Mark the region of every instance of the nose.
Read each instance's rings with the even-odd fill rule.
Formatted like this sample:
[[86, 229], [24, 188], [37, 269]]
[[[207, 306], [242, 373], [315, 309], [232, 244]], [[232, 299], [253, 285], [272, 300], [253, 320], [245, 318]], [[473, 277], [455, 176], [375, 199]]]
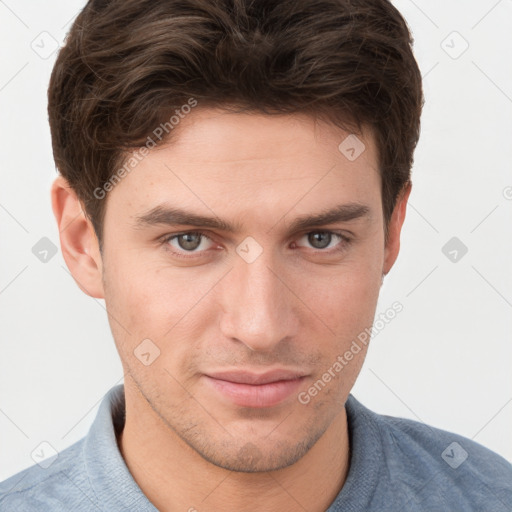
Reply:
[[253, 351], [270, 352], [283, 340], [294, 337], [298, 330], [297, 304], [286, 278], [283, 273], [270, 256], [264, 251], [256, 260], [249, 263], [240, 258], [235, 258], [234, 268], [228, 275], [220, 290], [223, 313], [221, 324], [222, 334], [228, 338], [237, 340]]

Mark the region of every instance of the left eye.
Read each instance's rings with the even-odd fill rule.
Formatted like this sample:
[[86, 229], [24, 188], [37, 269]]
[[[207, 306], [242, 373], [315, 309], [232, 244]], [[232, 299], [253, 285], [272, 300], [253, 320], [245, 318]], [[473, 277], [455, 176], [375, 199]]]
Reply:
[[[308, 243], [315, 249], [319, 250], [323, 250], [330, 247], [329, 246], [333, 241], [343, 242], [347, 241], [346, 237], [338, 233], [330, 231], [314, 231], [305, 234], [301, 239], [306, 238]], [[336, 246], [337, 244], [333, 245], [332, 247]]]

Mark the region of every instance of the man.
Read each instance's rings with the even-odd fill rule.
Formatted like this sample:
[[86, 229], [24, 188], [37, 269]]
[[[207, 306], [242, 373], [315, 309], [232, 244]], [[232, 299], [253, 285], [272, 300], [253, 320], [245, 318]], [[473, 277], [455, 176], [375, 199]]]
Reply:
[[125, 383], [109, 391], [87, 436], [61, 453], [52, 463], [29, 468], [1, 483], [1, 511], [312, 511], [377, 511], [512, 510], [512, 467], [506, 460], [468, 439], [412, 421], [376, 415], [349, 394], [364, 361], [382, 279], [397, 258], [411, 184], [410, 175], [423, 101], [420, 72], [414, 59], [407, 23], [387, 0], [210, 1], [206, 0], [96, 0], [88, 3], [75, 22], [54, 67], [49, 89], [49, 113], [55, 160], [60, 173], [51, 190], [65, 261], [79, 287], [90, 296], [105, 299], [113, 336], [123, 364]]

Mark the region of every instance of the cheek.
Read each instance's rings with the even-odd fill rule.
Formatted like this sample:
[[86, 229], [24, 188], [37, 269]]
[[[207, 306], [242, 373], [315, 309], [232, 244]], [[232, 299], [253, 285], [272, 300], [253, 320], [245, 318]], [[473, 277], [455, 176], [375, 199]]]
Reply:
[[[158, 331], [157, 324], [165, 308], [166, 297], [162, 295], [165, 288], [157, 278], [154, 271], [150, 269], [134, 255], [128, 256], [124, 253], [118, 252], [115, 258], [108, 259], [108, 264], [104, 266], [105, 300], [109, 316], [109, 320], [117, 345], [128, 345], [127, 349], [132, 348], [146, 338], [153, 339]], [[169, 312], [172, 308], [167, 308]]]
[[[180, 288], [179, 279], [163, 279], [160, 272], [143, 266], [144, 272], [133, 272], [120, 264], [108, 277], [109, 282], [108, 291], [105, 295], [112, 334], [124, 367], [138, 383], [150, 386], [152, 382], [167, 383], [172, 380], [168, 372], [172, 375], [180, 375], [180, 381], [187, 376], [187, 366], [193, 363], [195, 355], [189, 352], [193, 348], [186, 336], [194, 336], [190, 320], [194, 311], [193, 306], [198, 300], [192, 290], [193, 286], [188, 286], [185, 294]], [[178, 393], [177, 401], [184, 398]]]
[[146, 338], [154, 340], [162, 349], [171, 348], [175, 351], [184, 344], [179, 342], [187, 337], [196, 335], [205, 324], [209, 311], [208, 294], [220, 280], [226, 271], [225, 266], [214, 267], [172, 267], [161, 260], [157, 261], [137, 259], [137, 254], [133, 254], [129, 257], [120, 258], [115, 265], [110, 265], [107, 275], [108, 279], [105, 296], [109, 312], [112, 316], [111, 322], [113, 329], [121, 323], [124, 329], [117, 327], [115, 333], [120, 336], [120, 340], [134, 346]]
[[303, 283], [300, 296], [304, 297], [305, 301], [329, 329], [334, 332], [342, 344], [348, 337], [356, 335], [372, 324], [381, 284], [381, 273], [380, 258], [362, 258], [357, 261], [347, 261], [342, 265], [330, 269], [325, 273], [319, 274]]
[[355, 382], [364, 362], [370, 339], [368, 333], [373, 323], [381, 282], [378, 267], [365, 265], [355, 266], [351, 265], [332, 274], [330, 279], [325, 280], [321, 289], [316, 286], [310, 286], [308, 300], [322, 322], [309, 323], [309, 338], [315, 339], [316, 346], [322, 354], [322, 363], [317, 368], [312, 382], [319, 380], [327, 383], [321, 399], [326, 404], [339, 400], [340, 395], [345, 399]]

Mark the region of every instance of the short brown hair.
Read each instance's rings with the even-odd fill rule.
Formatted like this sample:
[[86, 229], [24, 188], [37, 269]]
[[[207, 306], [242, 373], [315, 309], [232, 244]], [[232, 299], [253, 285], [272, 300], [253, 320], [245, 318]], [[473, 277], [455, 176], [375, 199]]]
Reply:
[[[74, 22], [54, 66], [48, 90], [48, 108], [54, 156], [57, 167], [76, 193], [93, 225], [101, 245], [105, 203], [94, 191], [108, 182], [125, 160], [128, 152], [146, 143], [150, 134], [192, 98], [203, 106], [227, 107], [234, 104], [242, 109], [270, 114], [305, 113], [320, 117], [342, 128], [349, 126], [358, 131], [365, 125], [371, 127], [377, 145], [382, 187], [383, 213], [386, 229], [400, 191], [409, 182], [414, 150], [419, 137], [421, 111], [424, 103], [420, 71], [412, 52], [413, 40], [405, 20], [388, 0], [90, 0]], [[166, 130], [163, 140], [168, 142], [173, 132]]]

